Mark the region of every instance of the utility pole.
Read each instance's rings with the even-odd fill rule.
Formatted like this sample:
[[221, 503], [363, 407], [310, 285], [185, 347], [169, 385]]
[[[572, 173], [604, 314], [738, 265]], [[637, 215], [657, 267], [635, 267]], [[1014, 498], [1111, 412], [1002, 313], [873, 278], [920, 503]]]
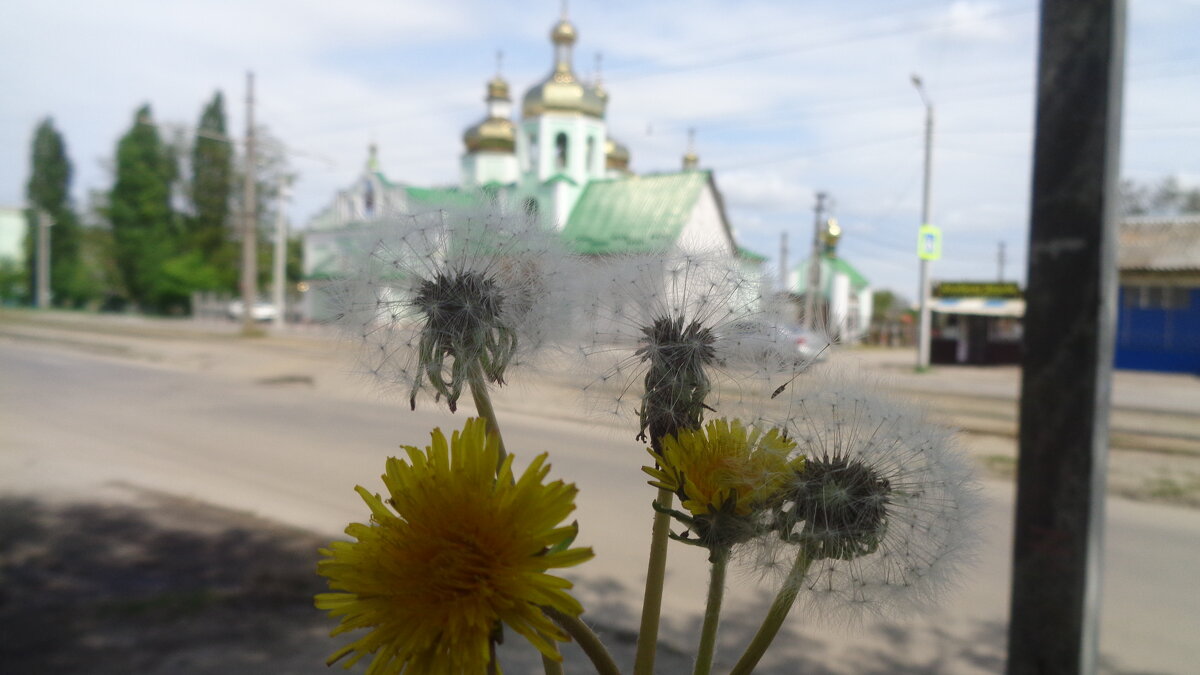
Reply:
[[1094, 674], [1098, 665], [1107, 466], [1117, 290], [1117, 212], [1126, 27], [1125, 0], [1042, 0], [1041, 7], [1037, 97], [1021, 379], [1019, 442], [1007, 674]]
[[279, 195], [274, 244], [272, 298], [275, 309], [273, 324], [276, 328], [282, 328], [285, 322], [286, 305], [285, 294], [285, 282], [287, 251], [287, 230], [285, 214], [285, 208], [289, 192], [288, 181], [286, 177], [280, 177]]
[[1005, 253], [1005, 242], [1000, 241], [998, 251], [998, 282], [1004, 282]]
[[37, 239], [36, 304], [37, 309], [49, 309], [51, 301], [50, 276], [50, 227], [55, 224], [49, 213], [39, 208], [36, 212], [38, 224]]
[[788, 280], [787, 276], [788, 264], [788, 242], [787, 231], [781, 232], [779, 271], [779, 284], [780, 290], [786, 300], [786, 296], [788, 292]]
[[[929, 260], [923, 257], [919, 261], [919, 315], [918, 356], [917, 371], [923, 371], [929, 369], [930, 357], [930, 334], [931, 328]], [[912, 80], [926, 108], [924, 162], [924, 172], [921, 225], [931, 225], [930, 218], [932, 151], [934, 120], [933, 104], [926, 95], [921, 78], [914, 74]]]
[[246, 126], [243, 207], [243, 226], [241, 288], [243, 306], [242, 329], [243, 335], [253, 335], [257, 333], [253, 311], [257, 298], [257, 265], [256, 254], [257, 242], [256, 153], [254, 122], [254, 77], [252, 72], [247, 72], [246, 110], [247, 114]]
[[820, 233], [824, 219], [825, 201], [828, 195], [824, 192], [817, 192], [816, 198], [814, 226], [806, 286], [806, 300], [804, 322], [804, 328], [811, 333], [816, 327], [815, 315], [818, 310], [817, 296], [820, 292], [821, 277], [820, 262]]

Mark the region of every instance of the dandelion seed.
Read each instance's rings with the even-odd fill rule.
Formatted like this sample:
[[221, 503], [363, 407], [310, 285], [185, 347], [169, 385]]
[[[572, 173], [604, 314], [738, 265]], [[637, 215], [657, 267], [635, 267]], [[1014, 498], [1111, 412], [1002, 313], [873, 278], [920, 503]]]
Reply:
[[552, 341], [561, 331], [565, 257], [555, 236], [530, 219], [491, 211], [445, 210], [423, 214], [399, 216], [359, 234], [359, 252], [346, 262], [351, 273], [336, 287], [335, 302], [339, 307], [339, 324], [360, 341], [362, 369], [384, 384], [403, 386], [412, 409], [423, 392], [431, 393], [436, 401], [444, 398], [453, 412], [465, 386], [472, 382], [503, 385], [509, 368], [528, 363], [529, 357]]
[[810, 380], [792, 404], [791, 435], [807, 458], [802, 469], [795, 473], [787, 488], [787, 495], [775, 511], [772, 525], [776, 535], [761, 540], [760, 556], [773, 567], [777, 566], [782, 546], [813, 562], [802, 579], [791, 581], [801, 585], [799, 598], [821, 617], [838, 616], [855, 619], [865, 611], [884, 612], [928, 605], [970, 553], [978, 508], [973, 473], [956, 448], [950, 431], [932, 424], [921, 410], [851, 383]]
[[593, 267], [592, 299], [585, 308], [590, 324], [580, 353], [592, 374], [583, 390], [601, 411], [625, 420], [635, 415], [639, 421], [638, 439], [657, 444], [659, 439], [683, 429], [699, 429], [706, 411], [751, 420], [753, 415], [743, 414], [798, 369], [796, 356], [773, 328], [778, 321], [766, 308], [758, 280], [745, 274], [735, 263], [715, 255], [676, 254], [603, 261]]
[[576, 565], [593, 557], [590, 548], [570, 548], [578, 528], [560, 524], [574, 510], [575, 487], [559, 481], [543, 482], [549, 470], [544, 453], [536, 458], [518, 479], [514, 477], [510, 455], [496, 472], [500, 448], [496, 436], [486, 434], [484, 420], [471, 419], [447, 441], [440, 429], [434, 430], [430, 447], [406, 447], [408, 461], [389, 458], [383, 479], [388, 492], [386, 499], [356, 488], [372, 512], [370, 525], [352, 524], [346, 530], [356, 541], [335, 543], [320, 552], [326, 557], [318, 563], [318, 573], [326, 577], [333, 592], [316, 595], [316, 606], [341, 620], [333, 635], [366, 628], [371, 632], [333, 654], [330, 664], [348, 656], [347, 667], [366, 656], [374, 655], [367, 673], [485, 673], [491, 644], [498, 621], [504, 623], [554, 660], [559, 658], [551, 640], [567, 640], [567, 635], [545, 617], [542, 606], [576, 617], [583, 609], [567, 591], [573, 584], [546, 571]]

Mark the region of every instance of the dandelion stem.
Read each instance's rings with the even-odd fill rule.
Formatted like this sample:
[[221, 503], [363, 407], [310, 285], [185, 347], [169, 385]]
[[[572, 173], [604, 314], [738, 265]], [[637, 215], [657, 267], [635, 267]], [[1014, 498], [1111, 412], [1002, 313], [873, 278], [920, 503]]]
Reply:
[[661, 605], [665, 579], [667, 550], [670, 531], [670, 516], [663, 511], [672, 508], [674, 494], [669, 490], [660, 488], [656, 501], [662, 510], [656, 508], [652, 530], [652, 537], [641, 620], [636, 652], [634, 675], [653, 675], [661, 610]]
[[732, 670], [729, 675], [750, 675], [778, 633], [796, 599], [801, 583], [814, 559], [805, 546], [801, 546], [793, 567], [771, 606], [759, 629], [744, 653]]
[[[541, 655], [545, 675], [564, 675], [563, 667], [561, 662], [555, 660], [543, 653]], [[553, 641], [550, 641], [551, 646], [555, 648], [556, 653], [558, 653], [557, 648]]]
[[719, 547], [712, 550], [710, 581], [706, 608], [697, 657], [693, 675], [710, 675], [715, 653], [717, 632], [725, 587], [726, 572], [730, 551], [729, 547]]
[[620, 675], [620, 671], [611, 655], [601, 642], [598, 636], [580, 618], [566, 614], [552, 607], [544, 606], [542, 611], [572, 637], [591, 661], [596, 670], [598, 675]]
[[499, 442], [499, 451], [498, 468], [504, 463], [507, 454], [495, 411], [489, 394], [485, 377], [481, 365], [477, 362], [472, 364], [468, 380], [468, 384], [479, 416], [485, 420], [488, 434], [495, 434]]

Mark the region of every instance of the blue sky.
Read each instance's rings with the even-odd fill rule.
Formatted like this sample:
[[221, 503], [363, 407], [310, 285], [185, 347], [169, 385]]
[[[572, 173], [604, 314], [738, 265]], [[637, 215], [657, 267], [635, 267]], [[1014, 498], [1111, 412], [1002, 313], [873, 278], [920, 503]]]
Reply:
[[[569, 13], [581, 35], [574, 54], [577, 74], [593, 74], [595, 53], [603, 53], [610, 133], [631, 148], [634, 171], [675, 170], [685, 149], [687, 128], [695, 126], [701, 165], [715, 171], [740, 243], [770, 256], [776, 270], [781, 232], [788, 231], [792, 263], [811, 236], [813, 193], [828, 190], [845, 234], [839, 251], [879, 287], [913, 297], [916, 285], [915, 234], [920, 212], [923, 107], [909, 77], [919, 72], [936, 107], [932, 219], [944, 229], [944, 259], [933, 266], [934, 279], [995, 279], [998, 243], [1006, 245], [1005, 278], [1023, 280], [1030, 175], [1037, 24], [1037, 3], [953, 0], [762, 2], [574, 0]], [[457, 182], [462, 131], [483, 115], [484, 82], [494, 74], [496, 49], [505, 51], [503, 71], [518, 98], [549, 71], [553, 57], [547, 33], [560, 12], [558, 2], [331, 2], [312, 0], [47, 2], [8, 0], [0, 30], [0, 68], [7, 91], [0, 109], [0, 204], [20, 205], [27, 177], [29, 144], [36, 120], [49, 113], [64, 134], [77, 172], [73, 192], [81, 205], [88, 191], [108, 189], [115, 140], [128, 129], [136, 106], [149, 101], [160, 124], [190, 127], [215, 89], [225, 92], [232, 131], [242, 133], [245, 70], [254, 69], [258, 80], [258, 119], [294, 151], [289, 163], [300, 176], [288, 213], [300, 226], [359, 174], [370, 142], [379, 144], [382, 167], [394, 179], [425, 185]], [[1136, 0], [1130, 3], [1122, 174], [1147, 182], [1174, 175], [1190, 186], [1200, 182], [1200, 48], [1195, 39], [1200, 0]]]

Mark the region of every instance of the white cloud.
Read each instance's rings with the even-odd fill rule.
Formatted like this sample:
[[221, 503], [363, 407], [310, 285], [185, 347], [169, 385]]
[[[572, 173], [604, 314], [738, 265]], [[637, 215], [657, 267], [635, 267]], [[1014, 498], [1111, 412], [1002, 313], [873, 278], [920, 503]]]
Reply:
[[[876, 284], [904, 291], [915, 284], [911, 256], [913, 230], [919, 219], [923, 107], [908, 78], [920, 72], [937, 109], [932, 211], [957, 251], [935, 273], [960, 276], [991, 267], [997, 239], [1008, 241], [1014, 271], [1025, 234], [1031, 158], [1036, 17], [1033, 7], [973, 1], [903, 6], [881, 0], [866, 3], [672, 0], [647, 4], [573, 3], [570, 11], [582, 37], [576, 48], [576, 70], [589, 74], [595, 51], [606, 53], [610, 129], [630, 150], [639, 172], [678, 168], [689, 127], [695, 126], [702, 165], [713, 168], [742, 243], [774, 257], [782, 230], [796, 243], [810, 236], [813, 189], [833, 193], [846, 232], [842, 251]], [[297, 156], [292, 165], [302, 174], [291, 213], [301, 223], [356, 177], [373, 140], [390, 176], [420, 184], [453, 182], [457, 179], [462, 130], [483, 115], [482, 85], [492, 74], [494, 49], [506, 50], [505, 70], [517, 99], [551, 68], [550, 27], [557, 17], [557, 3], [407, 2], [380, 0], [335, 4], [320, 0], [249, 0], [239, 3], [124, 0], [105, 3], [11, 0], [0, 28], [0, 69], [7, 87], [0, 113], [0, 144], [10, 150], [0, 162], [0, 203], [21, 202], [31, 133], [40, 115], [54, 114], [76, 166], [75, 194], [109, 187], [98, 159], [109, 156], [140, 102], [150, 101], [159, 120], [192, 124], [215, 89], [224, 91], [232, 133], [243, 127], [244, 72], [252, 67], [258, 75], [259, 119], [289, 146], [334, 160], [334, 168]], [[1191, 81], [1200, 52], [1189, 29], [1200, 17], [1196, 3], [1163, 0], [1132, 5], [1123, 171], [1150, 181], [1169, 174], [1199, 176], [1200, 134], [1183, 130], [1200, 99]]]

